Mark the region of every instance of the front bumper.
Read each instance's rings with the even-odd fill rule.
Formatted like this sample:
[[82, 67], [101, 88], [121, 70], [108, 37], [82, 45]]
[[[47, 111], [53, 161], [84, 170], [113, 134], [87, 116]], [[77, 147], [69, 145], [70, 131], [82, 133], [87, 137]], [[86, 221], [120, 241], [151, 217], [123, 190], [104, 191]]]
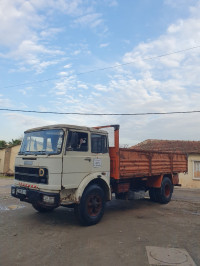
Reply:
[[[20, 201], [24, 201], [32, 204], [33, 203], [37, 203], [41, 205], [41, 206], [58, 207], [60, 204], [60, 194], [58, 193], [53, 193], [38, 191], [23, 187], [12, 185], [11, 188], [11, 195], [16, 198], [20, 199]], [[48, 200], [49, 199], [51, 200]]]

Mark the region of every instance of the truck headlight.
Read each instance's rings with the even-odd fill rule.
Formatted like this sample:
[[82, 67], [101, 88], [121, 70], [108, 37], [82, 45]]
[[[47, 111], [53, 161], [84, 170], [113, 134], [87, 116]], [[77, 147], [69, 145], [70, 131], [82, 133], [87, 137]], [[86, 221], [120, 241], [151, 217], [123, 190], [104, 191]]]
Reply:
[[44, 195], [43, 196], [43, 202], [53, 204], [55, 203], [55, 197]]
[[40, 168], [39, 171], [39, 176], [42, 177], [45, 175], [45, 170], [42, 168]]

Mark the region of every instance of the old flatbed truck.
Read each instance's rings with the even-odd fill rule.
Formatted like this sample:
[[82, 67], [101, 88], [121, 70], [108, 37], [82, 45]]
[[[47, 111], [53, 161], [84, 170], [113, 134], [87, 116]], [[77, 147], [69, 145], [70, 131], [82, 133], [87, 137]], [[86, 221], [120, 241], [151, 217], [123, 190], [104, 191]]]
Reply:
[[[11, 189], [11, 195], [23, 201], [31, 203], [34, 208], [40, 212], [48, 212], [60, 206], [73, 207], [76, 215], [81, 224], [86, 225], [92, 225], [98, 223], [104, 214], [105, 202], [111, 200], [112, 194], [118, 199], [128, 199], [131, 191], [149, 191], [150, 200], [167, 204], [171, 199], [174, 186], [179, 185], [178, 173], [183, 172], [187, 172], [187, 155], [178, 153], [147, 151], [142, 151], [126, 148], [119, 148], [119, 125], [115, 125], [92, 128], [79, 126], [65, 125], [54, 125], [44, 127], [36, 128], [25, 131], [24, 138], [19, 153], [16, 158], [15, 167], [15, 181]], [[114, 147], [109, 147], [108, 142], [108, 132], [103, 129], [109, 127], [114, 128]]]

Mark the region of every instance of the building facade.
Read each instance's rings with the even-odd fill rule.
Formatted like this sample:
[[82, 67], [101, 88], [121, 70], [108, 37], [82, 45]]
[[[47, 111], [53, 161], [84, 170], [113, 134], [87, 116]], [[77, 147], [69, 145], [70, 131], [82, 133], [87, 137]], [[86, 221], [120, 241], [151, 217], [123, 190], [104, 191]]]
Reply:
[[16, 146], [10, 147], [5, 149], [1, 149], [0, 152], [0, 173], [6, 175], [14, 175], [14, 172], [15, 158], [19, 151], [20, 147], [20, 145], [18, 145]]
[[182, 187], [191, 188], [200, 188], [200, 154], [189, 154], [188, 157], [188, 172], [186, 173], [180, 173], [179, 176], [179, 181], [182, 186]]

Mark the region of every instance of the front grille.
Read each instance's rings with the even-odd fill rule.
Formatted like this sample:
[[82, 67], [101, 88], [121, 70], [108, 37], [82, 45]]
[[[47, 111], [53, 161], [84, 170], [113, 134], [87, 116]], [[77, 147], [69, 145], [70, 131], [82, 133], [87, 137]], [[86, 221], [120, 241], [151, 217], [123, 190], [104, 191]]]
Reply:
[[23, 167], [15, 167], [15, 179], [17, 180], [29, 182], [33, 183], [37, 183], [48, 184], [48, 170], [46, 168], [42, 168], [44, 171], [44, 175], [43, 176], [39, 176], [39, 169], [41, 169], [41, 168], [37, 168]]

